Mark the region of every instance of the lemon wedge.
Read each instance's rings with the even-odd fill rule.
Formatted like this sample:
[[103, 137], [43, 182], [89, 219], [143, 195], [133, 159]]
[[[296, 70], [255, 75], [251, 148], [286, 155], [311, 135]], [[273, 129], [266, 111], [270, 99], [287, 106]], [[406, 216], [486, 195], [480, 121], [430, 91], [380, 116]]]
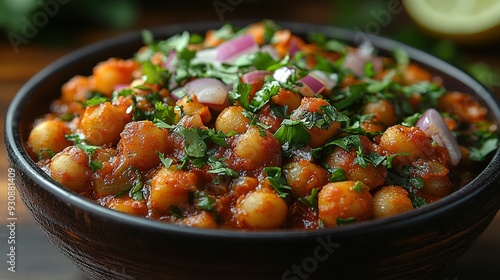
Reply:
[[403, 0], [403, 3], [408, 13], [414, 20], [418, 24], [426, 30], [438, 36], [452, 39], [458, 42], [472, 44], [482, 43], [488, 41], [500, 40], [500, 1], [494, 0]]

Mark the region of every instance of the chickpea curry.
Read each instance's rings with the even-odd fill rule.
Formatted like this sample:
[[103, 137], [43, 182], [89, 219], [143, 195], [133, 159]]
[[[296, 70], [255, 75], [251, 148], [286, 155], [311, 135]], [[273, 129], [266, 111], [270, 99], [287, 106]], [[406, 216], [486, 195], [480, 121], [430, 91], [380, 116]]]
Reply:
[[143, 32], [144, 45], [131, 59], [114, 58], [98, 63], [90, 76], [75, 76], [62, 86], [60, 98], [52, 102], [50, 111], [35, 122], [26, 144], [27, 149], [43, 170], [63, 186], [111, 209], [155, 220], [189, 227], [251, 230], [288, 229], [314, 229], [337, 226], [395, 215], [421, 207], [445, 197], [470, 182], [485, 166], [498, 145], [496, 125], [488, 119], [488, 111], [468, 93], [446, 90], [441, 79], [413, 62], [403, 50], [395, 49], [392, 55], [380, 56], [369, 42], [354, 47], [314, 32], [306, 38], [300, 37], [270, 21], [262, 21], [240, 29], [228, 24], [202, 35], [185, 32], [163, 40], [156, 40], [148, 30]]

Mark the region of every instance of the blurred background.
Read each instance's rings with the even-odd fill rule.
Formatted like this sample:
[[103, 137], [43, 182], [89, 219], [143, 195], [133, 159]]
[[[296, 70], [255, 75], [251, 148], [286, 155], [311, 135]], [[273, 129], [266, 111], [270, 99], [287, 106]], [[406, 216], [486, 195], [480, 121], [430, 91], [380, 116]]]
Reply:
[[[306, 1], [280, 0], [269, 1], [259, 0], [151, 0], [147, 1], [131, 0], [0, 0], [0, 102], [1, 130], [3, 134], [4, 115], [10, 101], [18, 90], [29, 78], [56, 59], [80, 47], [125, 33], [163, 25], [202, 21], [213, 21], [223, 23], [243, 19], [256, 21], [266, 19], [303, 22], [338, 26], [365, 32], [368, 36], [381, 35], [398, 40], [431, 53], [469, 72], [500, 97], [500, 1], [492, 0], [409, 0], [404, 4], [399, 0], [336, 0], [310, 0]], [[18, 196], [17, 258], [17, 273], [7, 272], [7, 230], [5, 226], [0, 227], [0, 279], [47, 279], [84, 280], [84, 276], [45, 239], [22, 207]], [[472, 248], [452, 267], [442, 275], [439, 279], [500, 279], [500, 214]], [[0, 182], [6, 187], [7, 167], [4, 149], [0, 149]], [[0, 192], [0, 225], [6, 220], [6, 209], [7, 191], [5, 187]], [[3, 147], [3, 136], [0, 140]]]

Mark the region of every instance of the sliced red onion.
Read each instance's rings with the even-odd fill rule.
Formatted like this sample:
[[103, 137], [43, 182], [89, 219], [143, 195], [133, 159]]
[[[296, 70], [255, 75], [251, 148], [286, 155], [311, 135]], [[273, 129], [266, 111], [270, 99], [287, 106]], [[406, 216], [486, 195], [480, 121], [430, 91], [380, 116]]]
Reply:
[[248, 34], [237, 37], [225, 42], [220, 45], [216, 47], [216, 57], [217, 61], [230, 63], [235, 61], [239, 57], [244, 54], [250, 54], [255, 52], [259, 50], [259, 46], [254, 39], [252, 35]]
[[198, 101], [210, 107], [209, 104], [216, 105], [222, 105], [227, 101], [228, 93], [231, 87], [223, 83], [219, 80], [214, 78], [200, 78], [191, 81], [187, 83], [184, 87], [186, 94], [191, 95], [195, 95]]
[[130, 87], [130, 84], [118, 84], [114, 86], [114, 91], [119, 91], [123, 89], [126, 89]]
[[357, 52], [353, 52], [346, 55], [344, 62], [343, 60], [343, 65], [344, 67], [349, 69], [354, 73], [359, 76], [364, 74], [365, 64], [366, 64], [366, 60], [360, 56]]
[[260, 51], [264, 53], [268, 53], [274, 60], [279, 60], [280, 58], [280, 56], [276, 50], [272, 45], [265, 45], [260, 48]]
[[310, 73], [304, 77], [300, 79], [303, 85], [302, 86], [298, 88], [299, 92], [304, 96], [309, 97], [311, 97], [319, 93], [325, 89], [325, 83], [320, 79], [314, 75]]
[[264, 70], [256, 70], [243, 74], [241, 78], [242, 82], [249, 84], [252, 84], [258, 82], [263, 81], [265, 77], [272, 74], [271, 72]]
[[367, 61], [371, 59], [373, 55], [374, 47], [369, 41], [364, 41], [357, 49], [356, 51], [361, 58]]
[[195, 57], [191, 60], [191, 64], [216, 64], [214, 65], [220, 64], [216, 57], [216, 49], [203, 49], [196, 52]]
[[292, 37], [289, 44], [288, 51], [290, 58], [293, 58], [296, 53], [300, 51], [299, 44], [298, 46], [297, 39]]
[[457, 142], [452, 132], [446, 124], [439, 112], [432, 108], [426, 111], [416, 123], [416, 127], [419, 127], [427, 136], [431, 138], [438, 144], [443, 147], [447, 149], [450, 157], [451, 162], [453, 165], [457, 165], [461, 159], [462, 155], [459, 144]]
[[184, 87], [180, 87], [182, 88], [178, 88], [172, 91], [171, 92], [170, 94], [172, 98], [176, 101], [182, 98], [186, 95], [186, 92]]
[[343, 63], [343, 66], [353, 71], [355, 74], [360, 76], [364, 74], [365, 66], [368, 61], [372, 61], [374, 64], [375, 71], [376, 70], [375, 65], [381, 69], [382, 64], [373, 60], [373, 54], [374, 46], [368, 41], [364, 41], [354, 52], [347, 54], [347, 55]]
[[273, 78], [279, 82], [283, 83], [287, 82], [288, 78], [294, 74], [294, 70], [290, 68], [286, 67], [282, 67], [274, 71], [273, 76]]
[[168, 55], [166, 60], [163, 64], [163, 67], [167, 69], [171, 72], [172, 72], [176, 69], [175, 68], [177, 61], [177, 52], [174, 50], [172, 50]]
[[318, 70], [315, 69], [315, 70], [310, 71], [310, 75], [311, 74], [318, 78], [324, 83], [327, 90], [331, 90], [337, 85], [338, 81], [338, 75], [334, 73], [332, 74], [328, 74], [322, 71]]

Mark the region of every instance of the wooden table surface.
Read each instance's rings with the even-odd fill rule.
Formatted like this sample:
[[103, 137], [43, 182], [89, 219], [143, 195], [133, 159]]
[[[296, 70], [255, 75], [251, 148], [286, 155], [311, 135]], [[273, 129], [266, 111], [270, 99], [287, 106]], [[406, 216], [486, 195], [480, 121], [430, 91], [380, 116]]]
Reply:
[[[72, 42], [61, 47], [56, 47], [33, 40], [24, 44], [19, 44], [17, 53], [5, 35], [0, 38], [0, 126], [3, 135], [5, 113], [10, 101], [22, 85], [37, 72], [56, 59], [81, 46], [128, 31], [102, 28], [78, 29], [78, 36], [73, 36]], [[82, 280], [86, 277], [79, 271], [54, 248], [36, 227], [24, 208], [19, 197], [17, 197], [17, 212], [18, 222], [16, 230], [17, 250], [17, 265], [15, 274], [8, 271], [6, 263], [8, 251], [7, 240], [8, 232], [6, 226], [0, 227], [0, 279], [33, 279], [42, 280], [47, 279]], [[486, 231], [475, 243], [445, 274], [445, 279], [500, 279], [500, 215], [499, 213]], [[327, 1], [312, 1], [305, 5], [280, 0], [263, 7], [258, 0], [253, 4], [240, 4], [222, 13], [223, 20], [269, 18], [327, 24], [332, 23], [332, 8]], [[221, 13], [217, 13], [213, 5], [216, 1], [207, 2], [206, 6], [199, 5], [194, 9], [190, 5], [202, 1], [173, 1], [180, 4], [172, 9], [159, 9], [143, 6], [137, 22], [133, 29], [145, 28], [154, 26], [198, 20], [221, 21]], [[2, 187], [0, 191], [0, 224], [7, 222], [6, 192], [8, 169], [4, 149], [0, 149], [0, 181]], [[487, 52], [471, 49], [466, 51], [466, 59], [471, 62], [483, 61], [500, 70], [500, 52]], [[285, 4], [287, 8], [286, 13], [277, 13]], [[500, 88], [492, 88], [500, 98]], [[3, 137], [0, 138], [0, 145], [4, 146]], [[236, 4], [242, 1], [231, 1]], [[69, 36], [67, 33], [60, 36]]]

